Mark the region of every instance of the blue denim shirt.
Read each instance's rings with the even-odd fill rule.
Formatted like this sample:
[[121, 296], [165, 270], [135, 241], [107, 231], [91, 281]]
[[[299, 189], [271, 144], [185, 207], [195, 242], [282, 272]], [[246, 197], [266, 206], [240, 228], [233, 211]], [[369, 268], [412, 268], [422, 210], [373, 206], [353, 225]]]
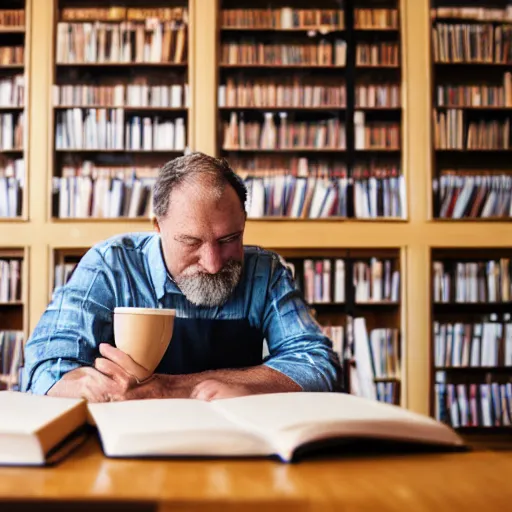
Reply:
[[92, 365], [99, 352], [99, 343], [113, 340], [113, 312], [115, 307], [122, 306], [176, 309], [176, 316], [188, 318], [233, 319], [247, 318], [251, 326], [261, 330], [269, 348], [263, 364], [285, 374], [307, 391], [329, 391], [334, 389], [339, 373], [338, 361], [332, 349], [332, 342], [322, 334], [320, 327], [310, 314], [287, 269], [277, 254], [256, 247], [244, 246], [244, 270], [240, 281], [229, 300], [223, 306], [211, 308], [196, 306], [188, 301], [168, 274], [162, 254], [159, 234], [136, 233], [113, 237], [91, 248], [81, 260], [68, 283], [55, 291], [52, 300], [25, 346], [25, 364], [22, 377], [22, 390], [44, 395], [65, 373], [84, 365]]

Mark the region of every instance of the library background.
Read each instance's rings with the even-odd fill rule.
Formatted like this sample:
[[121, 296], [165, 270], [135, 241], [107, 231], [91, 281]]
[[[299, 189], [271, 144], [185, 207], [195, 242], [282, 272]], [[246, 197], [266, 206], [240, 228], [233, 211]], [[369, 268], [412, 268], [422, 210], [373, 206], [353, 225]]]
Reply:
[[80, 258], [91, 245], [121, 232], [151, 230], [151, 189], [158, 167], [170, 159], [193, 150], [227, 158], [248, 184], [249, 200], [245, 242], [278, 251], [288, 262], [309, 306], [331, 339], [345, 367], [346, 386], [354, 393], [401, 405], [449, 423], [462, 434], [491, 440], [504, 438], [512, 422], [512, 163], [512, 1], [319, 0], [315, 2], [296, 0], [2, 0], [0, 14], [0, 387], [16, 389], [25, 340], [37, 323], [55, 288], [66, 282]]

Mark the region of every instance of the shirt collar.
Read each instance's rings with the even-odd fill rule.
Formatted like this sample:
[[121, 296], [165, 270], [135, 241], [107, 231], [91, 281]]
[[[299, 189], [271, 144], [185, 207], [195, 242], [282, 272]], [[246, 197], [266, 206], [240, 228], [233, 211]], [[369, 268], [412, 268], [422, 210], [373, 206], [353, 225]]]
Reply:
[[167, 293], [176, 293], [181, 294], [181, 292], [176, 284], [170, 275], [166, 266], [161, 245], [161, 239], [159, 235], [155, 233], [149, 243], [147, 251], [147, 259], [149, 267], [149, 271], [158, 301]]

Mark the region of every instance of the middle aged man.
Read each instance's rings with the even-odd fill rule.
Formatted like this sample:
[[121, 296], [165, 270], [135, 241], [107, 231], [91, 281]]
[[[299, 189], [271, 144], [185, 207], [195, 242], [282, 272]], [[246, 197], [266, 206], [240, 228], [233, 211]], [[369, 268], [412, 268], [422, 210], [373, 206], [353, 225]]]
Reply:
[[[247, 193], [244, 185], [226, 162], [199, 153], [171, 160], [161, 169], [154, 190], [155, 233], [127, 234], [96, 244], [81, 260], [69, 282], [57, 291], [26, 345], [23, 389], [38, 394], [85, 398], [91, 401], [103, 401], [165, 397], [190, 397], [208, 400], [258, 393], [298, 391], [331, 391], [339, 381], [340, 368], [331, 343], [311, 316], [287, 269], [277, 254], [259, 248], [244, 246], [242, 240], [246, 221], [245, 204]], [[141, 381], [133, 376], [144, 370], [113, 344], [113, 310], [119, 306], [177, 309], [172, 342], [153, 376]], [[264, 340], [268, 347], [268, 356], [263, 357]]]

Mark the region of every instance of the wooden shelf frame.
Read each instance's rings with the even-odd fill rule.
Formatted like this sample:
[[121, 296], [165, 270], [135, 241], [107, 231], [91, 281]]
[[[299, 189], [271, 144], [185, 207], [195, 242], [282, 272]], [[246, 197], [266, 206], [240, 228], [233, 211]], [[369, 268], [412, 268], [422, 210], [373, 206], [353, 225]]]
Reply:
[[[409, 219], [405, 222], [371, 221], [260, 220], [248, 221], [244, 243], [328, 255], [333, 250], [351, 248], [399, 248], [401, 257], [402, 294], [401, 299], [402, 333], [405, 343], [403, 355], [402, 403], [411, 410], [429, 413], [430, 371], [431, 294], [429, 278], [431, 248], [506, 247], [511, 243], [510, 222], [459, 222], [448, 220], [441, 222], [432, 220], [432, 168], [431, 105], [430, 13], [428, 0], [400, 0], [400, 14], [402, 37], [402, 123], [404, 133], [402, 151], [403, 168], [406, 173]], [[89, 219], [64, 222], [53, 220], [48, 216], [53, 164], [53, 127], [48, 126], [53, 114], [51, 89], [54, 70], [53, 42], [54, 10], [57, 0], [26, 0], [27, 15], [26, 36], [26, 70], [28, 79], [26, 121], [28, 138], [25, 152], [27, 167], [25, 221], [12, 222], [0, 220], [0, 248], [21, 247], [25, 252], [25, 314], [27, 334], [34, 328], [46, 306], [52, 277], [50, 273], [55, 248], [71, 249], [90, 246], [106, 238], [123, 232], [152, 230], [151, 222], [125, 219], [99, 222]], [[191, 148], [211, 154], [216, 154], [215, 130], [217, 125], [216, 90], [218, 68], [216, 60], [217, 20], [218, 0], [189, 0], [189, 95], [188, 142]], [[32, 80], [37, 80], [37, 87], [32, 87]]]

